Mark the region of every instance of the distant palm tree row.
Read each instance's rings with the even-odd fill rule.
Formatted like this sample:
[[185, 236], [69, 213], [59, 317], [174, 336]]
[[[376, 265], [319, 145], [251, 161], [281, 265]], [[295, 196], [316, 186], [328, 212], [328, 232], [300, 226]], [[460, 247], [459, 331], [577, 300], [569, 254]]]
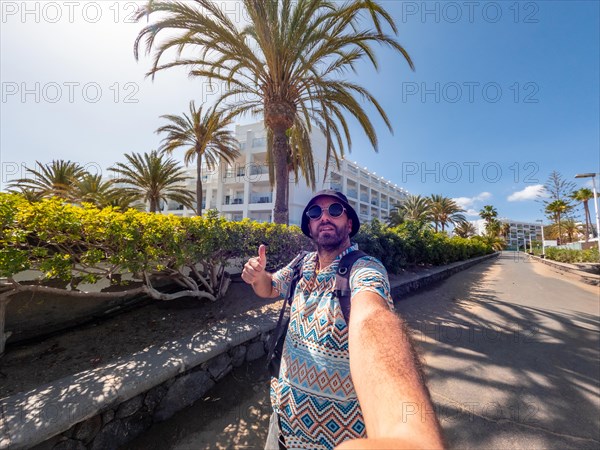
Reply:
[[[554, 239], [558, 238], [563, 242], [572, 242], [579, 239], [582, 234], [587, 243], [589, 239], [591, 229], [593, 231], [589, 205], [589, 200], [593, 199], [593, 193], [591, 189], [587, 188], [581, 188], [571, 192], [568, 197], [561, 199], [555, 199], [545, 205], [545, 211], [552, 222], [548, 227], [548, 237]], [[585, 221], [585, 228], [578, 224], [573, 215], [575, 206], [570, 200], [579, 202], [583, 205]]]
[[[147, 203], [151, 212], [157, 212], [162, 202], [171, 200], [194, 210], [200, 216], [202, 211], [202, 187], [201, 178], [203, 162], [210, 169], [214, 168], [219, 160], [231, 163], [239, 156], [238, 143], [226, 127], [231, 126], [231, 118], [211, 108], [203, 114], [201, 106], [198, 110], [192, 100], [189, 114], [160, 116], [170, 123], [157, 129], [157, 133], [166, 133], [159, 150], [141, 154], [135, 152], [124, 155], [127, 163], [118, 162], [108, 170], [116, 175], [108, 181], [102, 181], [101, 175], [88, 173], [80, 164], [70, 161], [56, 160], [47, 165], [37, 162], [38, 169], [27, 169], [27, 177], [9, 182], [9, 191], [22, 193], [32, 201], [45, 197], [56, 196], [76, 202], [89, 202], [99, 207], [116, 206], [125, 209], [132, 207], [143, 209]], [[189, 178], [180, 164], [167, 155], [178, 149], [184, 149], [184, 161], [186, 165], [196, 158], [197, 170], [196, 197], [184, 186]]]
[[388, 225], [393, 226], [398, 225], [405, 221], [416, 221], [426, 223], [432, 223], [435, 230], [444, 232], [447, 225], [451, 224], [457, 226], [464, 223], [468, 223], [464, 215], [465, 210], [460, 207], [455, 201], [442, 195], [433, 194], [429, 197], [424, 197], [420, 195], [408, 195], [406, 199], [391, 212], [388, 221]]
[[[589, 202], [593, 197], [593, 191], [587, 187], [577, 188], [575, 183], [565, 178], [557, 171], [552, 171], [544, 185], [540, 200], [544, 206], [544, 211], [550, 223], [545, 229], [545, 236], [549, 239], [557, 239], [559, 243], [572, 242], [584, 238], [587, 242], [590, 236], [596, 236], [598, 231], [593, 228], [590, 213]], [[581, 203], [584, 211], [585, 229], [576, 219], [576, 209], [577, 203]]]

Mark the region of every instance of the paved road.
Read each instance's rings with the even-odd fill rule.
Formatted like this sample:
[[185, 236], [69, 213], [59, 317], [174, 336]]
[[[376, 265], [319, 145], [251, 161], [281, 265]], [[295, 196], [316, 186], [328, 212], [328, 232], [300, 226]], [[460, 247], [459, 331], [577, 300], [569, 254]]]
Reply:
[[[600, 449], [600, 351], [599, 290], [567, 279], [541, 264], [518, 258], [515, 253], [505, 252], [500, 258], [473, 267], [436, 286], [406, 298], [397, 304], [397, 309], [409, 323], [423, 361], [434, 403], [450, 448], [472, 449]], [[127, 448], [141, 449], [262, 448], [269, 409], [265, 375], [260, 366], [238, 369], [206, 399], [181, 412], [169, 421], [159, 424]], [[427, 414], [416, 405], [398, 405], [408, 414]]]

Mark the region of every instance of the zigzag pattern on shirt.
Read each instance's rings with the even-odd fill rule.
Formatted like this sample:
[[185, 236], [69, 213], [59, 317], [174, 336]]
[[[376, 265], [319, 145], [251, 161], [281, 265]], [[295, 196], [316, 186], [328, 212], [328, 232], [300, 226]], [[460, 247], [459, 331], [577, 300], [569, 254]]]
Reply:
[[336, 444], [348, 439], [364, 437], [365, 426], [364, 421], [356, 400], [345, 402], [337, 402], [323, 399], [313, 395], [307, 395], [293, 387], [282, 389], [281, 395], [282, 403], [288, 405], [283, 412], [282, 419], [282, 428], [285, 430], [287, 448], [310, 448], [305, 446], [309, 443], [313, 444], [313, 448], [319, 448], [332, 449]]
[[[274, 408], [280, 415], [282, 429], [289, 449], [331, 449], [346, 439], [365, 437], [365, 425], [350, 374], [348, 346], [348, 328], [337, 300], [332, 298], [335, 275], [341, 257], [359, 247], [355, 245], [342, 253], [332, 264], [317, 275], [315, 271], [316, 253], [309, 254], [303, 265], [303, 277], [299, 282], [295, 293], [290, 315], [290, 322], [282, 356], [280, 377], [272, 379], [270, 394]], [[376, 292], [393, 305], [389, 292], [389, 283], [383, 267], [380, 262], [372, 258], [361, 258], [354, 264], [350, 278], [350, 284], [353, 294], [364, 291]], [[291, 277], [291, 271], [284, 269], [273, 276], [274, 285], [286, 289]]]

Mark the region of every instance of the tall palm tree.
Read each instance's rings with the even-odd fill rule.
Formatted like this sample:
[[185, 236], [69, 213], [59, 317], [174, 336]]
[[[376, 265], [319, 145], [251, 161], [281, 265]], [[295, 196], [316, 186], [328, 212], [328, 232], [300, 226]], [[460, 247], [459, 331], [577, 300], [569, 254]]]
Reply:
[[480, 210], [479, 215], [480, 217], [485, 220], [486, 223], [485, 227], [487, 232], [493, 219], [495, 219], [498, 215], [498, 213], [495, 207], [491, 205], [486, 205]]
[[208, 108], [204, 115], [202, 106], [197, 110], [193, 100], [189, 106], [189, 115], [183, 112], [182, 116], [170, 115], [160, 116], [171, 123], [157, 129], [156, 133], [167, 133], [159, 150], [171, 153], [177, 149], [181, 148], [185, 151], [184, 162], [187, 166], [196, 157], [197, 181], [196, 179], [196, 212], [198, 216], [202, 215], [202, 165], [204, 160], [209, 170], [214, 170], [218, 164], [220, 160], [232, 164], [240, 154], [238, 149], [239, 145], [232, 132], [226, 128], [232, 124], [231, 117], [217, 111], [216, 107]]
[[546, 205], [545, 211], [550, 217], [558, 226], [557, 233], [559, 241], [562, 242], [561, 217], [570, 209], [568, 204], [562, 200], [555, 200]]
[[588, 242], [589, 238], [589, 226], [591, 222], [591, 218], [588, 201], [593, 198], [593, 191], [588, 188], [580, 188], [579, 190], [575, 191], [571, 194], [571, 198], [577, 201], [582, 202], [584, 207], [585, 223], [585, 241]]
[[[386, 10], [371, 0], [356, 0], [349, 2], [332, 2], [328, 0], [284, 0], [272, 1], [242, 0], [245, 20], [243, 26], [237, 26], [213, 0], [196, 0], [193, 5], [179, 2], [149, 1], [138, 15], [139, 19], [158, 12], [158, 19], [141, 30], [134, 44], [134, 54], [137, 59], [140, 43], [144, 38], [148, 54], [156, 44], [152, 67], [147, 75], [153, 76], [161, 70], [181, 66], [188, 68], [191, 76], [205, 77], [211, 82], [225, 83], [228, 90], [219, 98], [234, 115], [247, 113], [262, 114], [269, 135], [268, 155], [273, 164], [276, 191], [273, 220], [277, 223], [288, 223], [287, 193], [290, 161], [303, 165], [303, 171], [312, 170], [312, 149], [309, 135], [314, 125], [324, 134], [326, 141], [326, 175], [330, 159], [337, 161], [344, 153], [345, 142], [351, 150], [351, 137], [346, 115], [355, 117], [376, 151], [378, 142], [374, 126], [363, 106], [372, 104], [391, 131], [391, 124], [385, 112], [374, 97], [362, 85], [340, 78], [365, 58], [378, 69], [373, 44], [382, 44], [400, 53], [412, 68], [413, 64], [408, 54], [394, 37], [384, 33], [383, 26], [387, 24], [397, 36], [396, 24]], [[172, 62], [163, 63], [160, 58], [173, 48], [178, 54]], [[171, 34], [159, 45], [156, 40], [161, 30]], [[188, 57], [181, 56], [186, 49], [194, 52]]]
[[137, 153], [125, 154], [128, 164], [119, 163], [108, 169], [117, 174], [113, 181], [124, 184], [123, 190], [136, 201], [141, 200], [149, 203], [150, 212], [157, 212], [161, 200], [173, 200], [192, 209], [194, 199], [193, 195], [183, 184], [190, 178], [185, 175], [184, 169], [172, 158], [165, 159], [165, 155], [160, 154], [155, 150], [142, 155]]
[[501, 233], [504, 239], [507, 241], [510, 233], [510, 224], [506, 222], [503, 222], [501, 226]]
[[499, 237], [502, 233], [502, 222], [494, 218], [492, 218], [486, 225], [486, 233], [489, 235]]
[[15, 192], [31, 191], [31, 193], [43, 197], [57, 196], [63, 198], [70, 198], [75, 185], [87, 173], [83, 167], [75, 162], [60, 160], [54, 160], [49, 164], [45, 165], [36, 160], [39, 170], [25, 168], [30, 177], [11, 181], [8, 186], [10, 191]]
[[454, 233], [458, 236], [465, 238], [467, 238], [476, 235], [476, 230], [473, 224], [469, 222], [464, 221], [457, 224], [454, 229]]
[[465, 216], [461, 213], [466, 212], [455, 201], [447, 197], [440, 195], [433, 194], [430, 196], [431, 214], [432, 220], [434, 223], [436, 233], [438, 230], [438, 225], [441, 225], [441, 231], [444, 232], [446, 224], [454, 224], [466, 221]]
[[404, 219], [416, 221], [429, 222], [431, 218], [430, 201], [427, 197], [423, 197], [420, 195], [411, 195], [413, 194], [407, 196], [401, 207], [404, 211]]

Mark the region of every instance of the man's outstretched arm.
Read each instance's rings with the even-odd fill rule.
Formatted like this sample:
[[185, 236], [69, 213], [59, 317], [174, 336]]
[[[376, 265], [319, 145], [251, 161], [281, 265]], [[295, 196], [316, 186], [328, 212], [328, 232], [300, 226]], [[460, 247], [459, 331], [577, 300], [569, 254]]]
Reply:
[[373, 448], [402, 449], [407, 448], [440, 449], [444, 448], [441, 430], [428, 391], [422, 378], [417, 359], [404, 323], [395, 313], [391, 311], [383, 298], [376, 293], [363, 291], [352, 297], [352, 305], [349, 328], [349, 346], [351, 374], [365, 420], [368, 439], [350, 440], [337, 447], [339, 449], [368, 449]]

